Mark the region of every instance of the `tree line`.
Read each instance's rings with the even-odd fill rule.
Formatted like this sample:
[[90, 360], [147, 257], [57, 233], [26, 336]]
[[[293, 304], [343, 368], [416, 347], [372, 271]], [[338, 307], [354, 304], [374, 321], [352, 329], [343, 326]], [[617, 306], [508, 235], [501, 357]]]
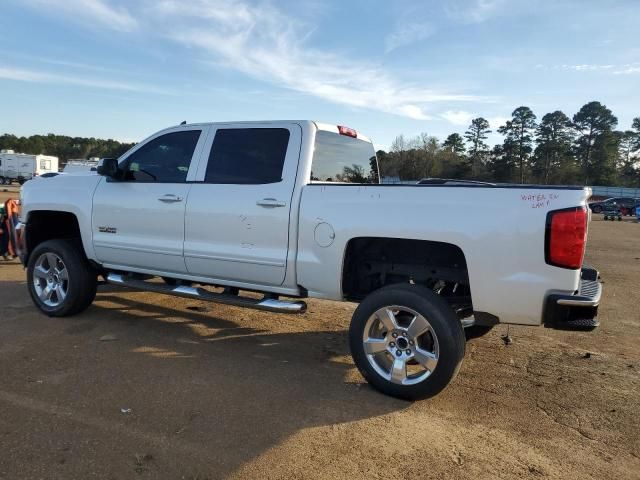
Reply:
[[[378, 163], [382, 176], [411, 181], [429, 177], [436, 177], [514, 183], [603, 185], [640, 187], [640, 117], [635, 117], [629, 130], [617, 130], [618, 120], [606, 106], [595, 100], [584, 105], [571, 118], [559, 110], [543, 115], [540, 121], [528, 106], [520, 106], [513, 111], [510, 119], [496, 129], [504, 137], [503, 142], [490, 148], [486, 142], [492, 126], [482, 117], [473, 119], [464, 134], [452, 133], [443, 141], [424, 133], [408, 139], [401, 135], [395, 138], [389, 151], [377, 151]], [[22, 153], [56, 155], [64, 163], [70, 158], [117, 157], [135, 145], [108, 139], [73, 137], [50, 134], [25, 137], [5, 134], [0, 136], [0, 149], [11, 149]]]
[[617, 130], [618, 120], [606, 106], [595, 100], [584, 105], [571, 118], [559, 110], [544, 114], [540, 120], [528, 106], [520, 106], [513, 111], [510, 119], [496, 129], [503, 137], [503, 142], [490, 148], [486, 142], [492, 127], [485, 118], [479, 117], [472, 120], [464, 135], [453, 133], [442, 142], [437, 138], [423, 133], [414, 138], [407, 139], [402, 134], [395, 138], [389, 152], [377, 151], [380, 170], [383, 176], [397, 177], [401, 180], [416, 180], [429, 177], [436, 177], [514, 183], [602, 185], [640, 187], [640, 117], [635, 117], [629, 130]]
[[44, 135], [35, 135], [27, 137], [20, 137], [10, 134], [2, 134], [0, 138], [0, 149], [9, 149], [20, 153], [53, 155], [59, 158], [62, 165], [69, 159], [86, 159], [92, 157], [118, 157], [134, 145], [133, 143], [122, 143], [112, 139], [105, 139], [74, 137], [50, 134]]

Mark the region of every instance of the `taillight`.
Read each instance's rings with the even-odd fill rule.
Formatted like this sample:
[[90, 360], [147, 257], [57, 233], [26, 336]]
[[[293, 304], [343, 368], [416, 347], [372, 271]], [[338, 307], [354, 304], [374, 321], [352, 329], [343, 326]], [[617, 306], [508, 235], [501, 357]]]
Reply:
[[342, 126], [338, 126], [338, 130], [341, 135], [349, 136], [350, 137], [357, 138], [357, 134], [356, 130], [348, 127]]
[[577, 207], [567, 209], [552, 211], [547, 214], [546, 232], [545, 241], [545, 260], [548, 264], [562, 268], [573, 269], [581, 268], [585, 251], [587, 227], [587, 212], [585, 207]]

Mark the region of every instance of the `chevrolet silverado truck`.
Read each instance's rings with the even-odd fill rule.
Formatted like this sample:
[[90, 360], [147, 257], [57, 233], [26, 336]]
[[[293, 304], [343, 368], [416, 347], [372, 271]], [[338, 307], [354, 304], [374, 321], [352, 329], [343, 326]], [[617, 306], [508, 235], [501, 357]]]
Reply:
[[351, 128], [308, 121], [269, 121], [178, 125], [155, 133], [117, 159], [102, 159], [96, 175], [62, 175], [28, 181], [22, 189], [21, 260], [26, 267], [28, 291], [39, 311], [56, 318], [83, 312], [93, 302], [99, 282], [281, 313], [304, 313], [308, 297], [358, 303], [349, 328], [349, 343], [355, 365], [372, 386], [386, 394], [407, 399], [429, 398], [444, 389], [457, 374], [465, 352], [465, 328], [482, 333], [498, 323], [577, 329], [596, 328], [601, 289], [597, 270], [583, 266], [589, 216], [589, 188], [486, 184], [442, 181], [418, 185], [380, 184], [375, 150], [369, 139]]

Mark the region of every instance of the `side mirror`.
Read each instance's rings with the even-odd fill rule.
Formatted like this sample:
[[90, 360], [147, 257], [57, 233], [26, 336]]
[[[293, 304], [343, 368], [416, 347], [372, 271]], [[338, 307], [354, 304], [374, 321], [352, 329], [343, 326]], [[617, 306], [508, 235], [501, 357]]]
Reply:
[[118, 163], [117, 159], [113, 158], [104, 158], [99, 161], [97, 168], [97, 173], [100, 175], [113, 178], [117, 178], [119, 170]]

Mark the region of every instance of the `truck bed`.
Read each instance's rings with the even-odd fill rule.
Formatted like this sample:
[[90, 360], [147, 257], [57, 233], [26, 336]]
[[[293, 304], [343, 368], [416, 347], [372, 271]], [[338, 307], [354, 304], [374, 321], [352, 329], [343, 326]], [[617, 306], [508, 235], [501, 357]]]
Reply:
[[[558, 268], [546, 264], [544, 249], [546, 221], [548, 211], [585, 205], [590, 193], [589, 188], [522, 185], [391, 185], [317, 184], [304, 186], [300, 208], [298, 253], [297, 260], [298, 283], [314, 295], [337, 299], [342, 298], [341, 285], [335, 282], [335, 278], [341, 278], [344, 254], [348, 241], [356, 237], [420, 238], [459, 246], [464, 254], [467, 264], [474, 310], [492, 313], [507, 322], [532, 325], [541, 323], [544, 298], [551, 293], [571, 293], [579, 289], [580, 271]], [[319, 246], [317, 229], [319, 224], [327, 224], [335, 237], [329, 246]]]

